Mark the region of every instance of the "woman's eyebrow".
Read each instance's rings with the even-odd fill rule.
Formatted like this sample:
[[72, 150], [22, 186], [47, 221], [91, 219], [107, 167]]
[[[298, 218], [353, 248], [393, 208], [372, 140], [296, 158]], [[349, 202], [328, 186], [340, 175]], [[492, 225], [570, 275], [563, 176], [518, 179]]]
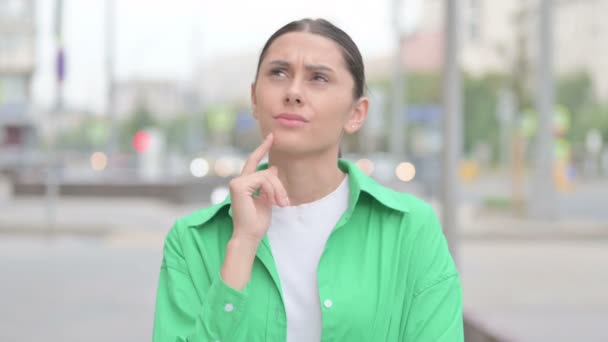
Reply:
[[305, 68], [309, 71], [313, 71], [318, 72], [322, 71], [329, 72], [333, 72], [333, 69], [327, 66], [323, 65], [306, 65]]
[[[309, 71], [314, 71], [318, 72], [322, 71], [329, 72], [333, 72], [335, 71], [331, 68], [327, 66], [319, 64], [320, 65], [307, 65], [306, 64], [305, 69]], [[270, 66], [286, 68], [290, 68], [291, 64], [288, 62], [284, 60], [274, 60], [269, 63]]]
[[279, 67], [288, 68], [290, 67], [290, 63], [286, 61], [282, 60], [274, 60], [269, 63], [270, 67], [271, 66]]

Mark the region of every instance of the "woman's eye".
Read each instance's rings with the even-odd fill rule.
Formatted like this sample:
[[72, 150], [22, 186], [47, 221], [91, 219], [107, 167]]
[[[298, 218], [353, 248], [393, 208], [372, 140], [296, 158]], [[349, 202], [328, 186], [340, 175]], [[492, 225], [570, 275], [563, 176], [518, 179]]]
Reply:
[[328, 78], [325, 75], [321, 74], [316, 74], [312, 76], [314, 81], [324, 82], [328, 82]]
[[276, 76], [281, 77], [286, 76], [286, 73], [281, 69], [272, 69], [270, 73], [272, 76]]

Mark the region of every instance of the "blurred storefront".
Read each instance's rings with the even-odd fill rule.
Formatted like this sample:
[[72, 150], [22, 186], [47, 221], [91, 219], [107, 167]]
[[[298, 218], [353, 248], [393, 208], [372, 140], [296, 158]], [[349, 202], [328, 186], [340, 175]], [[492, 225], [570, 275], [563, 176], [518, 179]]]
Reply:
[[27, 149], [35, 142], [35, 126], [31, 116], [31, 98], [30, 85], [35, 66], [35, 39], [34, 0], [1, 0], [0, 5], [0, 158], [0, 170], [14, 170], [27, 163]]

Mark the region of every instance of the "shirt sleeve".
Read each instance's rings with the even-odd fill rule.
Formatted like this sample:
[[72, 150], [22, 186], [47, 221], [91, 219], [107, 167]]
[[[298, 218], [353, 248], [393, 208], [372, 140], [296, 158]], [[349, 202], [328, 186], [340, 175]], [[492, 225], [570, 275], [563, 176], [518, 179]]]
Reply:
[[441, 226], [433, 209], [429, 206], [430, 212], [416, 240], [416, 247], [419, 251], [416, 255], [419, 259], [415, 274], [416, 280], [415, 289], [412, 293], [410, 303], [407, 308], [408, 312], [404, 313], [407, 318], [402, 326], [400, 341], [416, 341], [455, 342], [464, 341], [462, 306], [462, 292], [460, 279], [455, 265], [449, 251], [446, 239], [442, 231]]
[[153, 342], [192, 342], [196, 341], [225, 342], [231, 341], [238, 330], [247, 300], [247, 289], [239, 291], [225, 284], [219, 274], [213, 280], [205, 293], [197, 292], [185, 262], [178, 236], [178, 222], [166, 238], [158, 286], [156, 302], [153, 335]]

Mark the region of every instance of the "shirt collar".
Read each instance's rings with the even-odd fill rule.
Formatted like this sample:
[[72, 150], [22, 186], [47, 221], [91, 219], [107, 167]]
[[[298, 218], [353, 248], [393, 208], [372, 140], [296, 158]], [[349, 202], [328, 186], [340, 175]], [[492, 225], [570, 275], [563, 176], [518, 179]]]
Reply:
[[[343, 159], [338, 159], [338, 166], [341, 170], [349, 175], [349, 206], [347, 213], [352, 213], [359, 199], [362, 192], [366, 193], [385, 206], [394, 210], [405, 213], [409, 213], [409, 208], [403, 199], [402, 194], [379, 184], [370, 177], [365, 174], [353, 163]], [[198, 211], [187, 217], [187, 225], [193, 227], [202, 225], [211, 219], [225, 208], [228, 207], [228, 215], [232, 216], [232, 211], [230, 198], [229, 194], [224, 201], [220, 203], [203, 210]], [[263, 170], [268, 168], [268, 163], [263, 163], [256, 169]]]

